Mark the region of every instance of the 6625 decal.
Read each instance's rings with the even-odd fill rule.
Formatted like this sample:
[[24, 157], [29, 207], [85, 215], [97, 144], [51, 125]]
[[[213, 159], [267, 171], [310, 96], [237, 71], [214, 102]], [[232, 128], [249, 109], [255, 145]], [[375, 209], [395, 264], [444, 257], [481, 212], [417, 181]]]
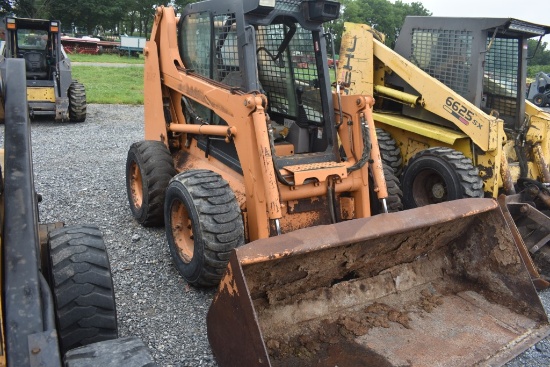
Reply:
[[443, 107], [446, 111], [465, 125], [471, 124], [481, 129], [483, 125], [474, 118], [475, 114], [474, 112], [463, 105], [460, 101], [456, 101], [452, 96], [448, 96]]

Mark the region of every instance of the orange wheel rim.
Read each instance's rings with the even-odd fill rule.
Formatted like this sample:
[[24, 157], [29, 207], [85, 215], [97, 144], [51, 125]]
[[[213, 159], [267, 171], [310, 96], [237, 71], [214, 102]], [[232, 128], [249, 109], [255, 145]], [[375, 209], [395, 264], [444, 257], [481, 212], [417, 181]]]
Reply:
[[180, 257], [185, 263], [191, 262], [194, 254], [194, 241], [192, 227], [192, 223], [189, 217], [189, 215], [185, 207], [181, 201], [176, 201], [172, 204], [170, 213], [171, 217], [171, 227], [172, 233], [177, 250]]
[[143, 201], [143, 190], [142, 177], [141, 172], [136, 162], [132, 162], [130, 169], [130, 187], [132, 199], [134, 206], [139, 209], [142, 205]]

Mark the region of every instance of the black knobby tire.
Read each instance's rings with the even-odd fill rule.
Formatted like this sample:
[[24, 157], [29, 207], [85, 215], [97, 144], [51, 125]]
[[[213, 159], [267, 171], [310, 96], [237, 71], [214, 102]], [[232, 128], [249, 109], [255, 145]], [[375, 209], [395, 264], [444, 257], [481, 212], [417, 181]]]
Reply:
[[128, 152], [126, 164], [126, 184], [129, 203], [131, 211], [135, 219], [143, 226], [162, 226], [164, 223], [164, 200], [166, 187], [176, 172], [172, 158], [168, 149], [161, 141], [143, 141], [132, 144]]
[[69, 107], [69, 117], [70, 121], [75, 122], [84, 122], [86, 118], [87, 107], [86, 98], [86, 94], [84, 85], [74, 80], [69, 87], [68, 91]]
[[[394, 173], [393, 169], [383, 162], [383, 169], [388, 193], [388, 197], [386, 199], [386, 205], [389, 213], [403, 210], [403, 205], [402, 201], [403, 195], [398, 177]], [[370, 199], [371, 215], [383, 213], [383, 208], [374, 190], [374, 186], [372, 177], [369, 177]]]
[[244, 227], [240, 209], [236, 198], [227, 181], [218, 174], [208, 170], [197, 169], [186, 171], [175, 176], [171, 181], [166, 191], [165, 206], [165, 226], [168, 243], [173, 260], [178, 270], [188, 283], [198, 286], [214, 286], [218, 284], [226, 268], [231, 250], [244, 243]]
[[402, 163], [403, 163], [400, 150], [396, 142], [392, 137], [390, 133], [380, 128], [376, 128], [377, 138], [381, 156], [383, 162], [393, 169], [395, 176], [400, 177], [402, 170]]
[[548, 97], [543, 93], [538, 93], [534, 95], [532, 100], [535, 105], [539, 107], [544, 107], [548, 102]]
[[148, 349], [140, 339], [136, 337], [128, 337], [95, 343], [68, 351], [64, 357], [64, 367], [90, 367], [94, 366], [107, 367], [155, 367], [156, 365]]
[[403, 200], [405, 208], [411, 208], [464, 198], [476, 198], [483, 197], [483, 182], [479, 174], [478, 169], [474, 167], [471, 160], [458, 151], [445, 147], [435, 147], [427, 149], [416, 154], [405, 167], [402, 178]]
[[106, 249], [101, 232], [96, 226], [76, 226], [57, 229], [49, 233], [47, 252], [48, 250], [47, 262], [44, 271], [51, 287], [54, 299], [57, 331], [62, 355], [67, 351], [74, 348], [101, 341], [117, 338], [118, 333], [114, 291], [109, 261]]

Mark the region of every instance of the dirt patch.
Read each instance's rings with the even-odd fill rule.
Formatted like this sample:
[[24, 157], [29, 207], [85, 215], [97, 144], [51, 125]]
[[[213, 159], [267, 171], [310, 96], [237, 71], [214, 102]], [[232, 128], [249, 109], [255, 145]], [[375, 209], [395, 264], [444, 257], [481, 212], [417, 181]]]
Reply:
[[420, 302], [420, 307], [425, 311], [431, 313], [437, 306], [442, 304], [443, 303], [442, 296], [431, 292], [427, 289], [424, 290], [420, 292], [423, 297]]
[[284, 337], [276, 339], [270, 339], [265, 342], [274, 366], [309, 366], [313, 365], [320, 366], [352, 366], [363, 365], [390, 366], [383, 358], [374, 352], [354, 342], [355, 337], [367, 334], [369, 329], [378, 327], [389, 328], [391, 323], [397, 323], [406, 328], [410, 328], [408, 315], [385, 304], [376, 302], [358, 311], [346, 313], [334, 321], [323, 320], [317, 329], [308, 329], [298, 336], [293, 338]]

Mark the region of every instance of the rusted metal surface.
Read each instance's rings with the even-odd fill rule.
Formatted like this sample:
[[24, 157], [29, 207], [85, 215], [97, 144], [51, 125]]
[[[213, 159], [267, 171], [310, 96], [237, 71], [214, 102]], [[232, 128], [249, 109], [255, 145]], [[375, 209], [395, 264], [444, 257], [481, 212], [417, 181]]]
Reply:
[[231, 127], [227, 126], [210, 125], [186, 124], [173, 124], [173, 123], [169, 125], [169, 130], [174, 132], [178, 132], [196, 134], [212, 135], [217, 136], [222, 136], [227, 137], [228, 141], [235, 135], [237, 131], [236, 127], [232, 126]]
[[548, 168], [548, 163], [545, 158], [544, 155], [543, 150], [540, 143], [538, 143], [534, 145], [533, 149], [533, 153], [537, 166], [542, 177], [543, 182], [548, 183], [550, 183], [550, 172]]
[[512, 195], [516, 193], [512, 176], [509, 168], [506, 154], [503, 152], [500, 157], [501, 157], [501, 173], [503, 184], [504, 193], [508, 195]]
[[256, 241], [235, 250], [207, 318], [209, 338], [219, 366], [356, 366], [360, 365], [397, 366], [443, 365], [450, 366], [502, 363], [518, 354], [549, 333], [548, 320], [498, 204], [492, 199], [464, 199], [422, 208], [301, 230], [280, 236]]
[[521, 257], [524, 262], [529, 273], [537, 290], [541, 290], [550, 287], [550, 283], [546, 279], [542, 278], [533, 260], [518, 228], [516, 225], [508, 207], [509, 205], [514, 209], [518, 209], [513, 205], [528, 205], [526, 204], [515, 204], [512, 202], [518, 200], [519, 194], [506, 196], [504, 195], [499, 196], [498, 201], [506, 221], [511, 231], [512, 235]]
[[294, 183], [297, 185], [301, 185], [308, 179], [314, 178], [321, 182], [325, 182], [329, 176], [337, 176], [341, 178], [347, 178], [347, 168], [344, 163], [330, 162], [323, 162], [319, 163], [315, 163], [290, 166], [285, 166], [284, 169], [294, 174]]

